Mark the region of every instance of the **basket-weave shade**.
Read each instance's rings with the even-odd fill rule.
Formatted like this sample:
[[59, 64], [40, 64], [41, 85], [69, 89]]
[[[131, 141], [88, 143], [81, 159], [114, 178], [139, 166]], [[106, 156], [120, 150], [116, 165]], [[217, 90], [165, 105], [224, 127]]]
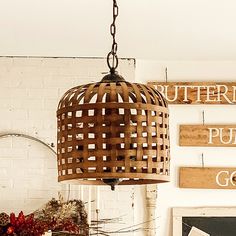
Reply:
[[73, 88], [66, 92], [60, 101], [58, 107], [57, 115], [58, 121], [58, 181], [71, 180], [75, 180], [79, 183], [86, 184], [104, 184], [102, 179], [118, 178], [124, 180], [119, 184], [144, 184], [165, 182], [169, 181], [169, 132], [167, 103], [158, 91], [146, 85], [130, 83], [125, 81], [107, 82], [102, 81]]

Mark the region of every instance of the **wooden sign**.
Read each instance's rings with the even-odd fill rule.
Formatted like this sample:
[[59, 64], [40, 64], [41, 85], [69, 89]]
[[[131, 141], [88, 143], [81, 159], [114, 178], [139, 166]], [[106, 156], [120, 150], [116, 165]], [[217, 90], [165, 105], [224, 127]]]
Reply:
[[179, 145], [182, 146], [196, 146], [223, 147], [236, 147], [236, 125], [180, 125], [179, 140]]
[[194, 168], [182, 167], [180, 168], [179, 179], [179, 184], [180, 188], [190, 188], [211, 189], [236, 189], [236, 168], [226, 168], [228, 167], [222, 168], [224, 167], [218, 168]]
[[168, 83], [162, 82], [148, 82], [148, 85], [153, 86], [159, 91], [161, 92], [168, 102], [170, 104], [236, 104], [236, 82], [166, 82]]

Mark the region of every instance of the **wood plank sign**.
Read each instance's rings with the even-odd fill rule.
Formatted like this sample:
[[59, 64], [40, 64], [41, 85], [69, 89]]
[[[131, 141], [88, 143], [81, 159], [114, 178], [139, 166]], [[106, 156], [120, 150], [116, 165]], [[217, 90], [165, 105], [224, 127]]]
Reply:
[[236, 125], [180, 125], [179, 140], [179, 145], [182, 146], [207, 146], [212, 147], [236, 147]]
[[168, 102], [170, 104], [236, 104], [236, 82], [148, 82], [148, 85], [153, 86], [159, 91], [161, 92]]
[[180, 188], [189, 188], [210, 189], [236, 189], [236, 168], [226, 168], [228, 167], [222, 168], [224, 167], [218, 168], [206, 168], [186, 167], [182, 167], [180, 168], [179, 177], [179, 184]]

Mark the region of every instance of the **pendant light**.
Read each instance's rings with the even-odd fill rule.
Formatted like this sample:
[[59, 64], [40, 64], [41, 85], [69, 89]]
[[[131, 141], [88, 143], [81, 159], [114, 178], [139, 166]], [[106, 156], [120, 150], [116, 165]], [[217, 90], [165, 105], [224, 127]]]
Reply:
[[114, 191], [116, 184], [124, 185], [147, 184], [161, 183], [169, 181], [170, 168], [169, 143], [169, 115], [166, 101], [160, 93], [153, 88], [143, 84], [131, 83], [127, 81], [115, 71], [118, 66], [117, 45], [115, 37], [116, 33], [116, 27], [115, 23], [118, 15], [118, 8], [116, 0], [113, 0], [113, 20], [110, 29], [113, 40], [112, 48], [107, 57], [107, 63], [110, 71], [100, 82], [83, 85], [72, 88], [64, 94], [59, 103], [57, 112], [58, 126], [57, 140], [58, 178], [59, 181], [72, 181], [73, 183], [93, 185], [109, 184]]

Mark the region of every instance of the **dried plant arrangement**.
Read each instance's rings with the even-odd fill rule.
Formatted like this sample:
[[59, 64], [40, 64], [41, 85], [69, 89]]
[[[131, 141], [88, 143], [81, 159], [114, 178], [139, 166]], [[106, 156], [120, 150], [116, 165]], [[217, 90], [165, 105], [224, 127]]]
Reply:
[[89, 227], [87, 221], [87, 214], [85, 210], [84, 203], [80, 200], [72, 200], [64, 202], [61, 196], [59, 196], [59, 200], [53, 199], [46, 203], [42, 209], [37, 210], [30, 215], [26, 215], [21, 211], [17, 217], [14, 212], [9, 215], [5, 213], [0, 213], [0, 236], [41, 236], [50, 230], [52, 233], [52, 235], [63, 236], [69, 235], [72, 236], [80, 235], [81, 236], [89, 236]]

